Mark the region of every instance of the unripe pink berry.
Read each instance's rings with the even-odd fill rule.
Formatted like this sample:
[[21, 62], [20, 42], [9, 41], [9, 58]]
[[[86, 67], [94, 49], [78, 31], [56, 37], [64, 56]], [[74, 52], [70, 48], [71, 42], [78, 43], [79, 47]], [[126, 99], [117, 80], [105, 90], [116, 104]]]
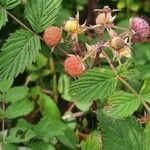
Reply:
[[132, 37], [132, 41], [135, 42], [142, 42], [146, 40], [150, 32], [150, 30], [148, 22], [143, 19], [138, 17], [135, 17], [131, 19], [131, 27], [134, 33], [134, 35]]
[[55, 46], [61, 41], [62, 37], [62, 33], [60, 28], [55, 26], [53, 26], [48, 28], [44, 31], [43, 38], [45, 43], [49, 46], [54, 47]]
[[64, 65], [64, 69], [66, 73], [72, 77], [78, 77], [84, 72], [85, 68], [85, 67], [81, 62], [78, 56], [72, 55], [71, 55], [65, 60]]

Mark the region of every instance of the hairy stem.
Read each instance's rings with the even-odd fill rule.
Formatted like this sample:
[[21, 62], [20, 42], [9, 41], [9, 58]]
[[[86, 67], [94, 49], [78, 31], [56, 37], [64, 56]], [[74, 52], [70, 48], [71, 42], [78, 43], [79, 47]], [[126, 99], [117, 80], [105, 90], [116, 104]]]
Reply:
[[[142, 96], [138, 94], [130, 84], [125, 80], [121, 77], [118, 76], [118, 79], [132, 92], [141, 102], [148, 112], [149, 114], [150, 112], [150, 108], [147, 104]], [[116, 74], [116, 70], [112, 62], [106, 52], [102, 50], [102, 53], [105, 58], [109, 64], [110, 67], [115, 74]]]

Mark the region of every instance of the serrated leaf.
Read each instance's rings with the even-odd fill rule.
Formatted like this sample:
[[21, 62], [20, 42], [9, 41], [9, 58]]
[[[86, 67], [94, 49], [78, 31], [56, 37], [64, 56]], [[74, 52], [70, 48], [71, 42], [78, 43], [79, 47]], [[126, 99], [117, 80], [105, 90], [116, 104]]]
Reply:
[[33, 132], [35, 131], [30, 130], [30, 129], [22, 127], [14, 127], [16, 128], [11, 128], [9, 132], [9, 134], [6, 138], [6, 141], [9, 143], [20, 143], [29, 141], [31, 139], [37, 135]]
[[69, 128], [67, 128], [64, 132], [64, 134], [62, 135], [58, 135], [57, 137], [60, 142], [65, 145], [69, 148], [75, 150], [76, 148], [76, 144], [77, 140], [76, 142], [76, 136], [74, 131]]
[[37, 0], [29, 0], [26, 7], [25, 11], [25, 15], [27, 19], [30, 23], [35, 32], [41, 32], [49, 26], [53, 24], [57, 15], [58, 12], [60, 8], [61, 0], [39, 0], [41, 1]]
[[24, 99], [27, 94], [28, 94], [29, 88], [25, 86], [19, 86], [17, 87], [18, 86], [14, 87], [8, 90], [6, 94], [4, 95], [5, 101], [5, 102], [9, 102], [13, 103], [23, 99], [23, 97]]
[[2, 52], [0, 54], [0, 79], [6, 79], [9, 77], [15, 77], [20, 73], [21, 73], [25, 70], [26, 66], [32, 63], [35, 59], [40, 49], [41, 49], [40, 42], [39, 38], [31, 33], [27, 31], [23, 30], [18, 30], [9, 37], [7, 41], [2, 48]]
[[44, 94], [40, 94], [39, 104], [41, 109], [41, 111], [44, 117], [45, 116], [49, 116], [56, 119], [60, 119], [60, 113], [58, 108], [55, 102], [48, 96]]
[[144, 81], [144, 82], [141, 88], [140, 93], [144, 98], [145, 101], [150, 103], [150, 85], [149, 87], [150, 83], [150, 77], [147, 77]]
[[8, 79], [1, 81], [0, 82], [0, 92], [4, 94], [6, 92], [9, 90], [13, 83], [13, 78], [8, 78]]
[[5, 8], [7, 9], [11, 9], [15, 7], [21, 3], [21, 0], [0, 0], [0, 1]]
[[140, 94], [145, 95], [150, 93], [150, 85], [149, 87], [150, 83], [150, 77], [146, 78], [148, 79], [145, 79], [142, 87], [140, 91]]
[[22, 127], [27, 128], [32, 130], [34, 126], [34, 124], [28, 123], [30, 122], [26, 122], [28, 121], [22, 118], [19, 118], [16, 126], [18, 127]]
[[106, 116], [103, 112], [99, 111], [97, 112], [98, 118], [99, 122], [100, 120], [99, 127], [101, 130], [101, 134], [103, 138], [103, 142], [104, 150], [143, 150], [143, 139], [142, 128], [140, 124], [132, 117], [128, 117], [124, 119], [120, 119], [116, 120], [113, 118]]
[[136, 69], [135, 68], [135, 62], [131, 59], [129, 60], [123, 64], [122, 64], [117, 67], [117, 71], [118, 75], [125, 78], [130, 79], [137, 77], [139, 75], [139, 71]]
[[72, 98], [76, 101], [80, 101], [80, 103], [84, 102], [85, 103], [89, 103], [93, 101], [93, 100], [102, 99], [103, 99], [111, 95], [115, 91], [116, 87], [117, 81], [116, 77], [111, 70], [107, 69], [102, 69], [96, 68], [88, 71], [84, 74], [77, 80], [72, 83], [71, 86], [70, 91]]
[[7, 108], [5, 113], [5, 117], [10, 119], [17, 118], [17, 117], [29, 114], [33, 109], [34, 107], [34, 103], [27, 99], [25, 99], [20, 101], [19, 101], [8, 106], [8, 108]]
[[150, 123], [149, 121], [144, 130], [144, 141], [143, 146], [144, 146], [143, 150], [150, 150]]
[[7, 18], [7, 14], [6, 10], [1, 7], [0, 8], [0, 29], [5, 25], [8, 20]]
[[36, 132], [37, 136], [37, 138], [44, 138], [42, 137], [49, 139], [51, 138], [59, 135], [63, 135], [63, 133], [66, 128], [65, 124], [60, 120], [58, 119], [51, 118], [51, 116], [47, 117], [45, 117], [41, 119], [35, 127], [34, 130]]
[[30, 143], [28, 147], [32, 150], [55, 150], [55, 147], [50, 144], [46, 142], [34, 142]]
[[102, 150], [101, 144], [100, 143], [100, 139], [97, 138], [99, 137], [93, 136], [89, 136], [86, 141], [82, 141], [80, 145], [81, 145], [81, 150]]
[[132, 94], [122, 91], [118, 91], [113, 94], [113, 95], [108, 98], [108, 102], [111, 107], [108, 111], [108, 115], [112, 116], [116, 118], [119, 118], [126, 117], [133, 114], [139, 107], [141, 103], [139, 99], [135, 96]]

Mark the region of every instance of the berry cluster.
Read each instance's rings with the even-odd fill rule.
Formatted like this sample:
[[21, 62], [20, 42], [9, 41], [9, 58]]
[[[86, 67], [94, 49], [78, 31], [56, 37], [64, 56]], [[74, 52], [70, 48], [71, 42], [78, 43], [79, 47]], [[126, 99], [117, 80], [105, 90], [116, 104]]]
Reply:
[[[67, 74], [72, 77], [79, 77], [84, 71], [90, 67], [93, 67], [99, 63], [100, 58], [104, 57], [101, 52], [102, 48], [108, 48], [112, 53], [115, 61], [116, 58], [118, 62], [121, 63], [121, 58], [126, 57], [124, 58], [128, 58], [132, 57], [132, 51], [131, 47], [134, 42], [142, 42], [146, 41], [148, 37], [150, 32], [149, 25], [144, 19], [137, 17], [132, 18], [130, 19], [129, 28], [122, 28], [115, 25], [114, 22], [116, 16], [112, 16], [112, 13], [117, 11], [119, 10], [113, 10], [106, 6], [102, 9], [97, 9], [95, 10], [98, 14], [95, 20], [95, 25], [91, 26], [86, 26], [86, 22], [82, 25], [80, 25], [79, 17], [79, 13], [74, 17], [76, 18], [68, 18], [70, 19], [65, 22], [63, 29], [70, 35], [70, 41], [72, 48], [72, 52], [75, 54], [68, 54], [68, 58], [64, 61], [64, 69]], [[61, 43], [62, 37], [62, 31], [60, 28], [56, 27], [50, 27], [46, 29], [44, 33], [43, 38], [45, 42], [48, 46], [53, 47], [57, 46], [60, 41]], [[88, 30], [92, 30], [96, 33], [97, 33], [99, 37], [99, 41], [95, 44], [94, 45], [90, 45], [86, 43], [84, 48], [82, 47], [81, 49], [81, 45], [78, 39], [78, 35], [88, 31]], [[107, 41], [103, 40], [103, 36], [104, 32], [108, 32], [109, 37]], [[118, 34], [116, 30], [123, 30], [122, 34]], [[86, 60], [90, 60], [90, 61], [92, 65], [87, 64]]]

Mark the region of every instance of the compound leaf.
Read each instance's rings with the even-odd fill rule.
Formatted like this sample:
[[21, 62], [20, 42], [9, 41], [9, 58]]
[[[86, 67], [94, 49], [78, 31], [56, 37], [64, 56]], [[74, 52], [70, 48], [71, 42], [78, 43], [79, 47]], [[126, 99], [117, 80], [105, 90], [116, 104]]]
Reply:
[[27, 31], [23, 30], [18, 30], [9, 37], [7, 41], [2, 48], [2, 52], [0, 54], [0, 80], [5, 79], [6, 79], [9, 77], [15, 77], [20, 73], [21, 73], [25, 70], [26, 66], [32, 63], [35, 59], [38, 53], [41, 48], [40, 42], [39, 38], [35, 35]]
[[72, 83], [70, 89], [71, 96], [72, 96], [75, 101], [83, 102], [84, 104], [87, 103], [87, 104], [93, 101], [93, 100], [102, 99], [106, 98], [114, 92], [116, 88], [117, 81], [116, 77], [111, 70], [107, 69], [102, 69], [96, 68], [88, 71], [84, 74], [77, 80]]
[[26, 7], [25, 11], [25, 15], [27, 19], [30, 23], [35, 32], [41, 32], [46, 28], [54, 23], [56, 17], [60, 8], [61, 0], [29, 0]]
[[142, 128], [140, 124], [136, 121], [134, 117], [128, 117], [124, 119], [117, 119], [117, 120], [111, 117], [106, 116], [102, 111], [98, 111], [97, 113], [99, 122], [99, 127], [101, 130], [101, 134], [103, 138], [103, 145], [105, 150], [143, 150], [143, 137]]
[[122, 91], [118, 91], [113, 94], [113, 95], [108, 98], [108, 102], [112, 108], [110, 109], [108, 113], [109, 115], [114, 117], [117, 118], [126, 117], [133, 114], [139, 107], [141, 103], [139, 99], [137, 97], [132, 94]]

